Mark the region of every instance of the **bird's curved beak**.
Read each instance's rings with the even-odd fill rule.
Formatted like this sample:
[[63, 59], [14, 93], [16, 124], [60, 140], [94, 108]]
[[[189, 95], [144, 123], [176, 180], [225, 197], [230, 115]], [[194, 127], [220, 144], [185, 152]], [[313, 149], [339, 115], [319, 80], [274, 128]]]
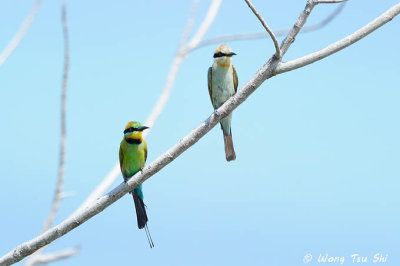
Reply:
[[227, 56], [232, 57], [234, 55], [236, 55], [236, 53], [232, 52], [228, 54], [227, 55]]
[[139, 126], [138, 131], [142, 131], [149, 128], [150, 127], [144, 126], [141, 127], [140, 128]]

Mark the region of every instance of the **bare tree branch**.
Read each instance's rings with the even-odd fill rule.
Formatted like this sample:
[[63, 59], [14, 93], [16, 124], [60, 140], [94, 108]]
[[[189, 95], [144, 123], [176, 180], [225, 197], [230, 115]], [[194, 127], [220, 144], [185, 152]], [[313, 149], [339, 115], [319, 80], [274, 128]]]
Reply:
[[282, 56], [286, 53], [288, 49], [294, 41], [296, 36], [301, 30], [306, 22], [308, 17], [311, 13], [314, 7], [318, 4], [317, 0], [308, 0], [304, 9], [299, 16], [297, 20], [292, 28], [289, 32], [287, 36], [283, 41], [281, 45], [281, 50]]
[[295, 38], [300, 31], [301, 29], [304, 25], [308, 17], [311, 13], [315, 5], [314, 0], [308, 0], [305, 8], [301, 13], [299, 17], [292, 28], [289, 32], [287, 36], [283, 41], [281, 45], [281, 48], [282, 56], [286, 53], [291, 44], [294, 42]]
[[[183, 62], [187, 55], [191, 50], [186, 47], [196, 47], [199, 43], [211, 25], [215, 18], [222, 0], [213, 0], [202, 23], [192, 39], [188, 43], [187, 40], [193, 25], [193, 22], [198, 3], [198, 0], [194, 0], [192, 11], [188, 19], [186, 27], [180, 45], [171, 65], [167, 79], [161, 94], [158, 99], [146, 121], [145, 125], [152, 128], [155, 123], [162, 112], [170, 96], [176, 77]], [[108, 190], [118, 177], [120, 174], [120, 168], [119, 163], [116, 163], [112, 169], [103, 180], [81, 205], [70, 217], [71, 217], [80, 212], [84, 209], [86, 205], [92, 202], [102, 195]], [[150, 133], [150, 129], [143, 133], [145, 138]]]
[[192, 8], [187, 21], [185, 30], [180, 43], [179, 50], [187, 44], [190, 34], [193, 28], [199, 3], [200, 3], [200, 0], [194, 0], [192, 6]]
[[269, 27], [262, 17], [255, 8], [249, 0], [245, 0], [245, 1], [252, 11], [260, 21], [263, 26], [271, 37], [275, 47], [276, 51], [275, 55], [278, 59], [281, 58], [281, 54], [279, 45], [277, 40], [273, 32]]
[[358, 41], [371, 33], [391, 20], [400, 13], [400, 3], [394, 6], [383, 14], [374, 20], [352, 34], [318, 51], [294, 60], [284, 63], [280, 63], [276, 69], [276, 73], [278, 74], [293, 70], [307, 65], [322, 59], [347, 47]]
[[[198, 46], [191, 50], [194, 50], [206, 46], [232, 41], [248, 40], [255, 39], [259, 39], [267, 37], [269, 33], [263, 32], [259, 32], [257, 33], [252, 33], [236, 34], [217, 37], [204, 40], [200, 42]], [[332, 13], [319, 23], [309, 26], [305, 26], [301, 29], [301, 33], [309, 32], [318, 30], [322, 28], [331, 22], [343, 9], [346, 3], [344, 2], [336, 8]], [[278, 30], [274, 31], [275, 36], [284, 36], [288, 34], [290, 30], [284, 29], [286, 30]]]
[[66, 103], [68, 79], [69, 61], [69, 48], [68, 27], [66, 19], [66, 8], [64, 4], [62, 7], [62, 21], [64, 37], [64, 67], [62, 87], [60, 121], [61, 119], [60, 142], [59, 165], [58, 177], [52, 207], [49, 215], [45, 223], [43, 231], [48, 230], [53, 222], [59, 206], [61, 195], [63, 188], [64, 179], [65, 171], [65, 160], [66, 138]]
[[[61, 122], [60, 137], [59, 165], [57, 182], [51, 209], [49, 214], [44, 224], [43, 232], [47, 231], [51, 226], [58, 210], [63, 193], [62, 194], [63, 189], [65, 170], [65, 161], [66, 139], [66, 103], [68, 83], [69, 61], [69, 47], [68, 28], [65, 3], [62, 7], [62, 21], [64, 40], [64, 66], [62, 88], [61, 99], [60, 118]], [[25, 264], [26, 266], [30, 266], [57, 260], [57, 258], [66, 258], [70, 253], [69, 257], [73, 255], [77, 252], [77, 248], [59, 252], [53, 254], [43, 255], [44, 247], [32, 255]]]
[[209, 8], [205, 18], [199, 28], [195, 35], [192, 38], [187, 45], [188, 47], [192, 47], [197, 46], [204, 36], [213, 22], [216, 16], [220, 6], [222, 2], [222, 0], [213, 0]]
[[[12, 264], [22, 259], [33, 252], [57, 239], [83, 223], [95, 215], [99, 213], [150, 177], [159, 171], [171, 162], [195, 143], [208, 132], [223, 118], [230, 113], [241, 104], [267, 79], [272, 77], [277, 74], [276, 69], [280, 62], [273, 56], [255, 75], [252, 79], [248, 82], [233, 96], [220, 107], [212, 113], [210, 117], [171, 148], [127, 181], [127, 183], [122, 183], [110, 192], [85, 207], [82, 211], [67, 219], [58, 225], [35, 238], [18, 246], [0, 259], [0, 264]], [[282, 45], [286, 49], [281, 52], [286, 52], [292, 42], [290, 38], [295, 38], [308, 16], [303, 13], [300, 16], [293, 29]], [[397, 4], [378, 18], [377, 21], [384, 20], [388, 21], [400, 13], [400, 4]], [[311, 10], [308, 2], [304, 11]], [[353, 36], [357, 41], [361, 38]], [[354, 41], [352, 39], [347, 41]]]
[[16, 48], [25, 35], [27, 31], [32, 23], [39, 8], [41, 3], [41, 0], [37, 0], [29, 12], [27, 16], [21, 25], [17, 32], [12, 39], [1, 53], [0, 56], [0, 67], [2, 66], [7, 59], [12, 53]]
[[43, 254], [38, 257], [35, 262], [35, 264], [46, 264], [52, 262], [57, 261], [68, 258], [75, 255], [79, 252], [79, 247], [76, 247], [62, 251], [57, 252], [50, 254]]

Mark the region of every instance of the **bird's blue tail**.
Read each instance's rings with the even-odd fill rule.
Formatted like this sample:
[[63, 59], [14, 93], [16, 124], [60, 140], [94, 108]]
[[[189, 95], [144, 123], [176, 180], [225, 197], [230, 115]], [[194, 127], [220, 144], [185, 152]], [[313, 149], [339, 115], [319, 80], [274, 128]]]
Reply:
[[138, 227], [140, 229], [145, 228], [146, 234], [151, 248], [155, 246], [153, 242], [147, 226], [148, 219], [143, 200], [143, 196], [141, 188], [141, 186], [137, 187], [139, 188], [136, 188], [131, 192], [133, 196], [136, 212]]

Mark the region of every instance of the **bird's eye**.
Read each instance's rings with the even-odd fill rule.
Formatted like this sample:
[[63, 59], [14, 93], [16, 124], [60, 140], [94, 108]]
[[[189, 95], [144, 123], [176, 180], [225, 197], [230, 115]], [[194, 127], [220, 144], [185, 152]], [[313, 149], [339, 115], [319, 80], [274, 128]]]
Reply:
[[227, 55], [221, 52], [217, 52], [219, 53], [215, 53], [213, 57], [215, 58], [224, 56]]
[[132, 127], [127, 128], [125, 131], [124, 129], [124, 134], [127, 133], [132, 132], [136, 129]]

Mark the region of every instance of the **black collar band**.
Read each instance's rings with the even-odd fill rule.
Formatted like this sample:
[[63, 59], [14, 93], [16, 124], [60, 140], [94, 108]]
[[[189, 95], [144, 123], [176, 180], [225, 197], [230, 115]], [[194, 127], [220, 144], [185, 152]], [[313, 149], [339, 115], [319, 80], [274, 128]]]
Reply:
[[138, 139], [124, 139], [130, 144], [141, 144], [142, 142], [142, 140]]

